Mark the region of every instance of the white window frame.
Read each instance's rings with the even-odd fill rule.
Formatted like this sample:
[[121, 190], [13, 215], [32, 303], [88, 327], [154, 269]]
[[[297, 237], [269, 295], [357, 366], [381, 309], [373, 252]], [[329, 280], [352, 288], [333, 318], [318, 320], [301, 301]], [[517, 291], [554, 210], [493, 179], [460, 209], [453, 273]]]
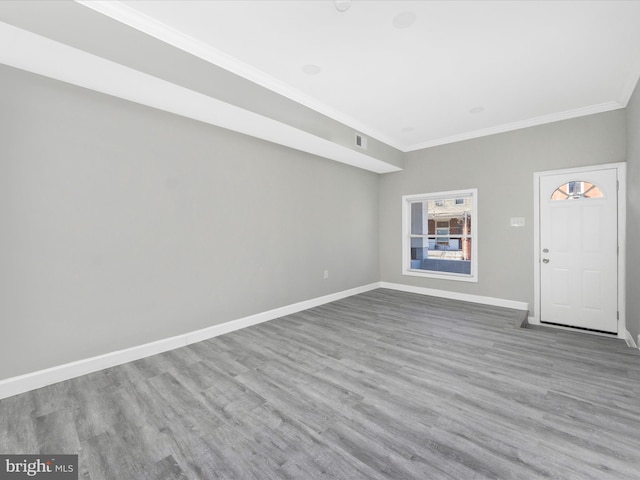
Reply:
[[[478, 189], [470, 189], [429, 193], [408, 195], [402, 196], [402, 274], [404, 275], [460, 281], [473, 282], [478, 282]], [[411, 269], [411, 204], [417, 202], [454, 199], [470, 196], [472, 200], [471, 211], [471, 265], [470, 274], [466, 274], [434, 271]]]

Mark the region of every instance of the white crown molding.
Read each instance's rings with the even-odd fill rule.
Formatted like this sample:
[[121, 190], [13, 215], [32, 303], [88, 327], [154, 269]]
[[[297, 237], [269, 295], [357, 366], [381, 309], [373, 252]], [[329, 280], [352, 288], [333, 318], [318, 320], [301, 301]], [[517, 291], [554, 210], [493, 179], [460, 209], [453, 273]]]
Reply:
[[623, 108], [627, 105], [616, 101], [612, 101], [599, 104], [536, 117], [524, 120], [473, 131], [446, 137], [444, 137], [408, 146], [403, 152], [409, 152], [441, 145], [449, 144], [457, 142], [491, 135], [555, 122]]
[[117, 0], [74, 0], [75, 2], [189, 53], [249, 80], [363, 133], [379, 140], [405, 153], [422, 149], [529, 127], [626, 107], [640, 76], [640, 62], [633, 66], [628, 78], [623, 87], [618, 100], [537, 117], [525, 120], [435, 139], [415, 144], [408, 145], [397, 139], [392, 138], [355, 118], [331, 107], [277, 79], [209, 45], [163, 23]]
[[636, 64], [625, 83], [618, 101], [613, 101], [532, 118], [524, 120], [436, 139], [416, 144], [407, 145], [338, 110], [247, 64], [199, 40], [169, 26], [117, 0], [73, 0], [77, 3], [113, 19], [240, 76], [294, 101], [364, 134], [379, 140], [405, 153], [426, 148], [482, 137], [505, 132], [617, 109], [625, 108], [634, 90], [640, 74], [640, 63]]
[[346, 290], [285, 306], [198, 330], [121, 350], [80, 360], [18, 376], [0, 380], [0, 399], [5, 398], [66, 380], [98, 371], [189, 345], [201, 341], [318, 306], [379, 288], [379, 282]]
[[624, 85], [619, 99], [619, 103], [626, 108], [631, 98], [640, 79], [640, 61], [634, 67], [628, 77]]
[[[640, 64], [633, 67], [618, 101], [612, 101], [603, 103], [459, 134], [410, 145], [403, 144], [322, 103], [266, 74], [200, 41], [174, 29], [116, 0], [110, 1], [98, 0], [94, 1], [74, 0], [78, 4], [118, 21], [260, 85], [367, 135], [377, 139], [405, 153], [418, 150], [496, 134], [617, 109], [625, 108], [635, 88], [640, 72]], [[208, 120], [201, 114], [197, 117], [185, 111], [189, 108], [180, 108], [176, 110], [165, 110], [294, 148], [329, 158], [377, 173], [387, 173], [402, 170], [397, 167], [338, 145], [291, 127], [295, 135], [282, 135], [289, 140], [281, 141], [274, 138], [270, 133], [262, 134], [249, 131], [263, 132], [263, 129], [237, 128]], [[3, 63], [112, 95], [164, 110], [154, 103], [118, 94], [113, 88], [102, 90], [73, 79], [68, 74], [54, 76], [27, 65], [39, 61], [51, 63], [52, 59], [34, 58], [45, 56], [42, 52], [32, 51], [28, 55], [33, 58], [18, 62], [24, 66], [3, 62]], [[307, 141], [317, 146], [311, 147], [304, 146]], [[315, 150], [319, 144], [323, 144], [320, 151]], [[203, 95], [210, 102], [216, 100]], [[219, 105], [233, 106], [218, 101]], [[6, 45], [17, 45], [13, 41]], [[325, 155], [324, 150], [333, 152]], [[18, 47], [15, 51], [25, 51]], [[176, 91], [181, 87], [174, 85]], [[192, 90], [182, 89], [195, 94]]]
[[229, 71], [311, 109], [364, 134], [383, 142], [399, 150], [402, 150], [397, 141], [354, 118], [339, 111], [279, 80], [193, 37], [171, 27], [117, 0], [75, 0], [77, 3], [151, 36], [161, 41]]
[[0, 43], [13, 46], [9, 49], [0, 49], [0, 63], [134, 102], [231, 130], [377, 173], [385, 173], [401, 170], [395, 166], [307, 132], [158, 78], [13, 26], [0, 22]]

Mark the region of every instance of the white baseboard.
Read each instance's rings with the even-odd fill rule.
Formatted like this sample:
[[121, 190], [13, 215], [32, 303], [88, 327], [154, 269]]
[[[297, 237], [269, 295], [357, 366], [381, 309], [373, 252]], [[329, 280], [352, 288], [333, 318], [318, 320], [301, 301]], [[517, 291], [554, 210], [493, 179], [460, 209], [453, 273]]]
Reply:
[[[385, 282], [377, 282], [371, 284], [323, 296], [274, 309], [202, 329], [117, 351], [84, 359], [6, 379], [0, 381], [0, 399], [15, 395], [73, 378], [164, 352], [284, 316], [379, 288], [384, 288], [471, 302], [521, 310], [528, 310], [528, 303], [495, 298]], [[633, 340], [627, 332], [629, 339]]]
[[323, 296], [289, 305], [176, 336], [85, 359], [6, 379], [0, 381], [0, 399], [5, 398], [66, 380], [174, 349], [277, 318], [338, 300], [379, 288], [379, 282]]
[[407, 292], [433, 296], [450, 299], [470, 302], [501, 307], [527, 311], [529, 310], [529, 306], [527, 302], [523, 302], [498, 298], [474, 295], [421, 287], [385, 282], [380, 282], [380, 288], [385, 288]]
[[[638, 348], [638, 346], [634, 340], [632, 335], [631, 334], [628, 330], [625, 330], [624, 334], [624, 338], [627, 345], [628, 346], [632, 348]], [[639, 335], [639, 339], [640, 341], [640, 337]]]
[[228, 322], [185, 334], [186, 345], [204, 340], [267, 321], [325, 304], [355, 295], [379, 288], [379, 283], [376, 282], [371, 284], [335, 293], [309, 300], [296, 303]]
[[528, 324], [533, 325], [540, 325], [540, 323], [538, 319], [534, 316], [529, 316], [528, 319]]

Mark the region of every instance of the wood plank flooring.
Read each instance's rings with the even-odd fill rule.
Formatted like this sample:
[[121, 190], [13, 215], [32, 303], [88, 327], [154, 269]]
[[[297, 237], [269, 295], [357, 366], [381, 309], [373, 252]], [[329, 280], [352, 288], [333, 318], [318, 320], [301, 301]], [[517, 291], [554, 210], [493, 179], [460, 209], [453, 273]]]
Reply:
[[77, 378], [0, 401], [0, 453], [79, 453], [80, 479], [402, 479], [640, 479], [640, 355], [619, 340], [555, 330], [519, 328], [524, 312], [379, 289], [159, 355]]

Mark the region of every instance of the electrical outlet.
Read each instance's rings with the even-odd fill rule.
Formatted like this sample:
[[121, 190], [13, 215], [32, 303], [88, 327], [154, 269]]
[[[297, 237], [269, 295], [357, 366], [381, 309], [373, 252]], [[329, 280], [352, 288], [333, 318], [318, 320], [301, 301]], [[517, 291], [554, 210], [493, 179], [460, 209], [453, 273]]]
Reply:
[[330, 278], [329, 277], [329, 272], [328, 270], [324, 270], [323, 278], [326, 279]]
[[525, 218], [521, 217], [516, 217], [518, 218], [511, 218], [510, 221], [510, 225], [513, 227], [521, 227], [525, 226]]

